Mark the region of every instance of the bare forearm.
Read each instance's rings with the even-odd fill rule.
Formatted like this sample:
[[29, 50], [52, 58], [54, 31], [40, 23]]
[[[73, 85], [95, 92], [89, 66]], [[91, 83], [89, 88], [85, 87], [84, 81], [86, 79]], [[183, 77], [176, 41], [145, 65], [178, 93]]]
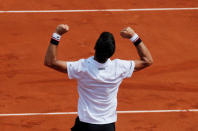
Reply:
[[45, 65], [49, 66], [53, 65], [54, 62], [55, 64], [56, 60], [57, 46], [53, 44], [50, 43], [47, 50], [44, 62], [45, 64]]
[[143, 42], [140, 43], [140, 44], [136, 46], [137, 51], [140, 58], [140, 60], [141, 60], [146, 64], [144, 65], [148, 65], [148, 66], [152, 64], [153, 63], [153, 59], [150, 52]]

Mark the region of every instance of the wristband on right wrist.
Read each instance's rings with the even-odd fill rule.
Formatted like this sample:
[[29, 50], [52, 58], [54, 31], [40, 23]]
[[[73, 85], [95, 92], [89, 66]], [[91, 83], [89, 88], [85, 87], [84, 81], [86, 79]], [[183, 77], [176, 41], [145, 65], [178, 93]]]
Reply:
[[142, 41], [136, 33], [134, 36], [129, 39], [132, 41], [135, 46], [139, 45]]
[[62, 36], [57, 33], [53, 33], [53, 35], [52, 35], [50, 43], [56, 45], [58, 45], [60, 41], [61, 37]]

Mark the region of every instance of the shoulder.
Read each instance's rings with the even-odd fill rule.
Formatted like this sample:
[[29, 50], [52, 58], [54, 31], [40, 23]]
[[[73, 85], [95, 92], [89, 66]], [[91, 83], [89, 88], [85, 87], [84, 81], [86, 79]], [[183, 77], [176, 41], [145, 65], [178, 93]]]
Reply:
[[119, 59], [115, 59], [111, 61], [114, 63], [123, 65], [122, 64], [130, 63], [134, 61], [132, 60], [125, 60]]
[[87, 60], [85, 59], [78, 59], [80, 60], [69, 61], [66, 63], [75, 64], [80, 64], [85, 62]]
[[127, 60], [115, 59], [114, 62], [115, 62], [116, 68], [123, 78], [127, 78], [131, 77], [133, 72], [134, 72], [135, 64], [133, 60]]
[[135, 66], [134, 60], [125, 60], [119, 59], [115, 59], [111, 62], [115, 64], [113, 65], [115, 65], [120, 68], [127, 68], [133, 66]]
[[78, 69], [82, 67], [83, 63], [85, 63], [85, 59], [78, 59], [80, 60], [72, 61], [68, 61], [67, 64], [67, 68], [70, 69]]

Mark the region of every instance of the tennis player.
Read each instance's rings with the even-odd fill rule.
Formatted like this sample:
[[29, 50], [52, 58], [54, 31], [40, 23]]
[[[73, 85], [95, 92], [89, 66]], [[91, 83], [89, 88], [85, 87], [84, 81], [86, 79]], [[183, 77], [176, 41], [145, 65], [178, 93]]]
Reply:
[[70, 80], [71, 79], [76, 79], [78, 82], [78, 91], [79, 95], [78, 106], [78, 118], [77, 116], [74, 126], [70, 129], [73, 131], [115, 131], [115, 123], [117, 119], [116, 109], [117, 107], [117, 95], [119, 86], [124, 78], [128, 78], [132, 76], [133, 72], [142, 70], [146, 67], [150, 66], [153, 62], [152, 56], [149, 51], [140, 38], [134, 31], [132, 28], [128, 27], [121, 30], [120, 35], [124, 38], [129, 39], [134, 45], [140, 58], [139, 60], [122, 60], [118, 59], [112, 60], [110, 59], [115, 51], [115, 42], [114, 38], [112, 34], [108, 32], [104, 32], [101, 34], [96, 42], [94, 49], [95, 49], [95, 55], [85, 59], [81, 59], [77, 61], [64, 61], [56, 59], [57, 48], [62, 35], [69, 31], [69, 25], [62, 24], [57, 26], [55, 33], [53, 33], [45, 58], [44, 63], [47, 66], [60, 72], [67, 73]]

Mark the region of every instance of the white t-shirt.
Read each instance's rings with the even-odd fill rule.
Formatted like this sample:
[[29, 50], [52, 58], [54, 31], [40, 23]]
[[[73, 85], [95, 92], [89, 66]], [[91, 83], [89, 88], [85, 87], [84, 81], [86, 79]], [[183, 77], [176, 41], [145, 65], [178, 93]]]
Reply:
[[102, 64], [96, 61], [93, 56], [87, 59], [81, 59], [78, 61], [71, 62], [67, 62], [67, 66], [68, 74], [69, 79], [77, 79], [78, 83], [78, 91], [79, 95], [78, 106], [78, 113], [80, 121], [89, 123], [94, 124], [106, 124], [114, 122], [116, 122], [117, 118], [116, 107], [117, 109], [117, 94], [119, 86], [124, 78], [131, 77], [135, 66], [134, 61], [128, 61], [124, 60], [116, 59], [112, 61], [109, 59], [105, 62], [107, 63]]

